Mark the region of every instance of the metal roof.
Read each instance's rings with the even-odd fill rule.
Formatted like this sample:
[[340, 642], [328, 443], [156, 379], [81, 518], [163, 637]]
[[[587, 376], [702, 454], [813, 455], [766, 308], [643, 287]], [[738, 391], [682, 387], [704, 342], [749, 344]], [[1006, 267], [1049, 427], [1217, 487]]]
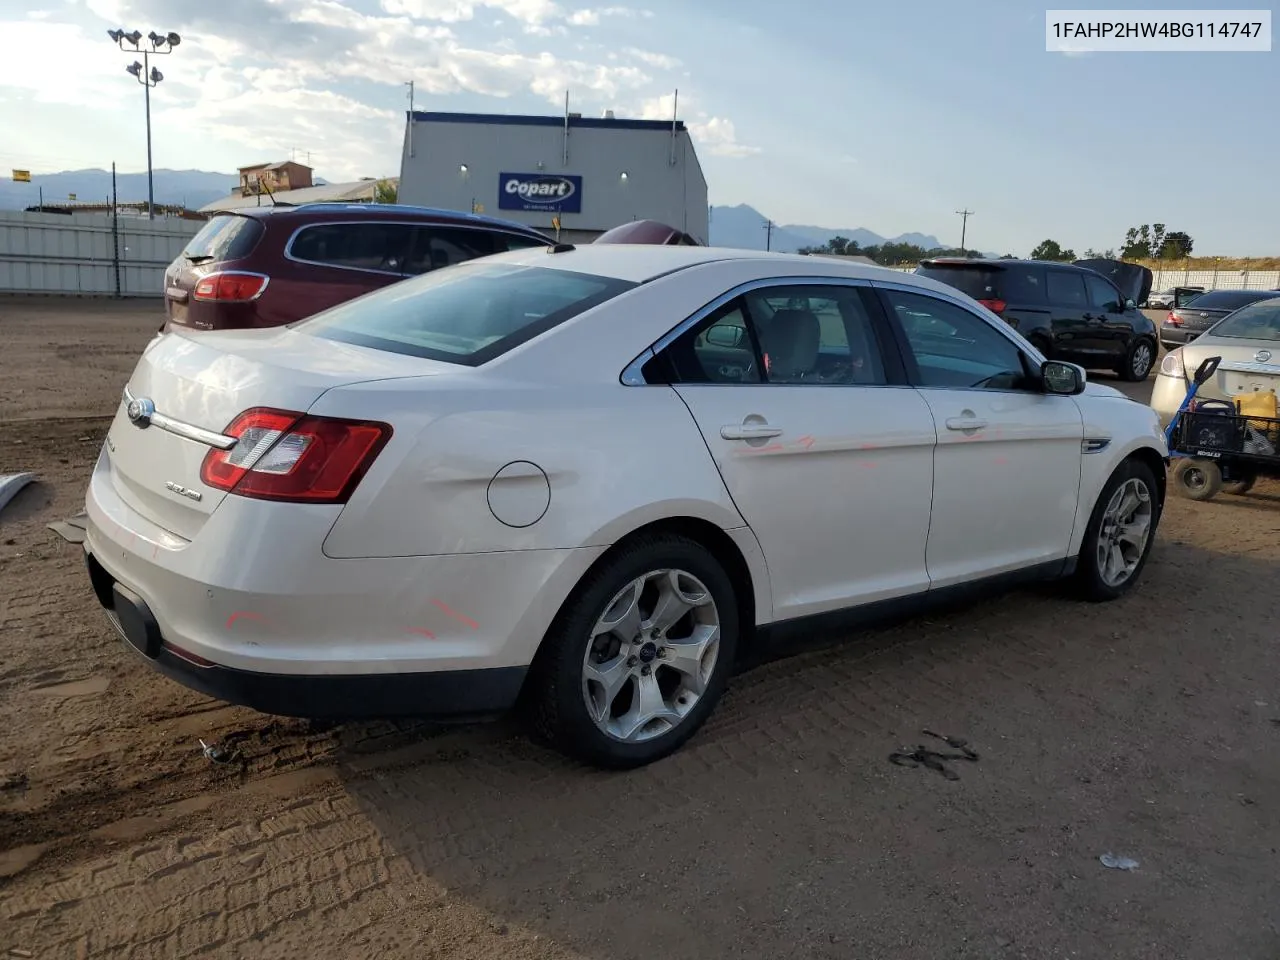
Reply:
[[[374, 197], [378, 180], [363, 180], [359, 181], [322, 185], [274, 192], [274, 197], [279, 205], [295, 205], [325, 202], [356, 202], [364, 200], [371, 201]], [[266, 193], [243, 196], [238, 191], [201, 207], [199, 212], [206, 213], [272, 205], [272, 197]]]
[[[416, 122], [559, 127], [565, 127], [565, 116], [510, 115], [469, 113], [407, 111], [407, 116]], [[670, 120], [648, 120], [570, 116], [568, 123], [570, 128], [583, 128], [644, 130], [669, 133], [673, 127]], [[675, 125], [677, 130], [683, 132], [685, 128], [684, 121], [676, 120]]]

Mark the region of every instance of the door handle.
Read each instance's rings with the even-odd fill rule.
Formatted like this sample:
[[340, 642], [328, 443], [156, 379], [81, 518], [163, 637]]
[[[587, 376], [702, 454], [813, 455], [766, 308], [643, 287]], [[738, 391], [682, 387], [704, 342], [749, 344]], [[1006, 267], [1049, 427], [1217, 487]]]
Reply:
[[745, 423], [721, 426], [720, 434], [723, 439], [730, 440], [754, 440], [767, 439], [779, 436], [784, 432], [781, 428], [759, 423]]
[[969, 431], [984, 429], [988, 424], [986, 420], [970, 417], [949, 418], [945, 424], [947, 429], [955, 431]]

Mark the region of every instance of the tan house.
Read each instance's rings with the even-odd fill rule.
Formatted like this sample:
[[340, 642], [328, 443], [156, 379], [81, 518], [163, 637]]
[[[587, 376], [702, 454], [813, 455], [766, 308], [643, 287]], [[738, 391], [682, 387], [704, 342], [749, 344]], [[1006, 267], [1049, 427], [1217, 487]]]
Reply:
[[242, 196], [251, 196], [263, 193], [271, 193], [313, 187], [312, 168], [294, 161], [283, 161], [275, 163], [260, 164], [239, 168], [240, 192]]

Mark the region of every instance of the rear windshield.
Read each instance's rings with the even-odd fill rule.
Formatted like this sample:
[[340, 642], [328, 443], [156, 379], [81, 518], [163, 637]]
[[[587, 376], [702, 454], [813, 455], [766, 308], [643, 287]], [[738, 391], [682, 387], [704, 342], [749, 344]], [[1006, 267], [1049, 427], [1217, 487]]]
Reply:
[[1232, 291], [1220, 290], [1200, 294], [1184, 301], [1185, 305], [1203, 309], [1226, 310], [1234, 310], [1264, 298], [1267, 294], [1260, 291]]
[[981, 265], [958, 265], [931, 264], [918, 266], [916, 274], [948, 284], [976, 300], [1001, 299], [1012, 305], [1033, 305], [1045, 303], [1045, 282], [1043, 268], [1031, 265], [1019, 265], [1006, 268]]
[[181, 255], [194, 262], [217, 262], [242, 259], [252, 251], [265, 231], [263, 225], [255, 219], [243, 216], [222, 214], [212, 217], [187, 244]]
[[557, 269], [471, 261], [394, 284], [325, 311], [296, 325], [294, 329], [316, 336], [396, 353], [475, 366], [486, 362], [553, 327], [636, 286], [633, 282]]
[[1219, 337], [1275, 341], [1280, 341], [1280, 298], [1270, 298], [1245, 307], [1226, 317], [1208, 331], [1212, 336]]

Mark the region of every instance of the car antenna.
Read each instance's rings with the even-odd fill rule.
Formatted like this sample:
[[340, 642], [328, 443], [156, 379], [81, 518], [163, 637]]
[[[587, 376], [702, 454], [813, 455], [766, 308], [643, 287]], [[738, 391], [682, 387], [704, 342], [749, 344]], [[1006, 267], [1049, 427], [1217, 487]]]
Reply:
[[266, 190], [272, 206], [276, 206], [277, 204], [274, 198], [274, 194], [269, 185], [259, 179], [258, 183], [260, 188]]

